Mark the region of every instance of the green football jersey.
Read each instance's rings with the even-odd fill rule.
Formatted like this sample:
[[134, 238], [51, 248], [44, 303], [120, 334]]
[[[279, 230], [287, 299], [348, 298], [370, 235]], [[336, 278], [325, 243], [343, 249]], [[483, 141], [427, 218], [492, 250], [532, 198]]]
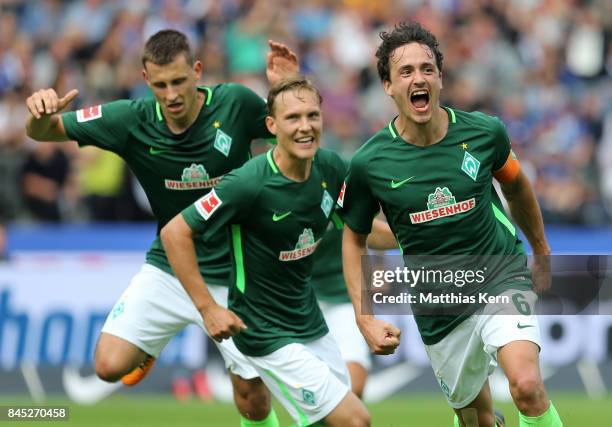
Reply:
[[[351, 161], [342, 202], [344, 220], [353, 231], [363, 234], [370, 233], [373, 217], [382, 209], [398, 241], [405, 260], [414, 255], [503, 255], [524, 254], [522, 243], [517, 237], [515, 227], [504, 212], [500, 199], [493, 186], [493, 173], [504, 165], [511, 150], [509, 139], [503, 123], [498, 119], [478, 112], [470, 113], [445, 108], [450, 118], [446, 136], [436, 144], [424, 147], [408, 143], [400, 137], [393, 120], [358, 150]], [[509, 288], [530, 289], [531, 281], [525, 259], [520, 255], [519, 268], [515, 264], [508, 268], [497, 266], [495, 271], [481, 284], [464, 290], [475, 294], [485, 291], [492, 295], [498, 295]], [[470, 314], [479, 308], [478, 304], [469, 304], [461, 315], [444, 315], [414, 316], [425, 344], [435, 344]]]
[[316, 296], [319, 301], [331, 303], [343, 303], [350, 302], [350, 298], [347, 291], [343, 276], [342, 255], [342, 244], [343, 224], [338, 215], [334, 214], [334, 222], [330, 222], [321, 242], [314, 256], [314, 267], [311, 282], [315, 290]]
[[[198, 88], [205, 96], [204, 104], [195, 122], [181, 134], [173, 134], [166, 124], [159, 105], [154, 98], [143, 98], [136, 100], [121, 100], [62, 114], [62, 118], [68, 137], [77, 141], [81, 146], [92, 145], [114, 152], [123, 158], [135, 175], [146, 193], [154, 214], [158, 221], [158, 230], [183, 209], [208, 192], [228, 172], [243, 165], [250, 157], [250, 144], [253, 139], [270, 137], [265, 125], [267, 110], [265, 101], [249, 89], [241, 85], [228, 83], [215, 86]], [[209, 239], [206, 246], [196, 243], [198, 260], [207, 282], [226, 285], [230, 270], [230, 259], [224, 233], [219, 233]], [[158, 235], [147, 253], [146, 262], [173, 274]]]
[[233, 265], [233, 284], [229, 292], [229, 306], [249, 327], [233, 338], [240, 351], [249, 356], [264, 356], [290, 343], [312, 341], [325, 335], [328, 330], [309, 282], [313, 266], [313, 254], [323, 235], [333, 213], [345, 175], [344, 163], [336, 154], [323, 150], [318, 151], [313, 162], [310, 176], [305, 182], [295, 182], [285, 177], [274, 163], [271, 149], [265, 156], [259, 156], [225, 177], [213, 191], [183, 211], [184, 219], [196, 233], [200, 234], [205, 242], [222, 230], [227, 230], [231, 242]]

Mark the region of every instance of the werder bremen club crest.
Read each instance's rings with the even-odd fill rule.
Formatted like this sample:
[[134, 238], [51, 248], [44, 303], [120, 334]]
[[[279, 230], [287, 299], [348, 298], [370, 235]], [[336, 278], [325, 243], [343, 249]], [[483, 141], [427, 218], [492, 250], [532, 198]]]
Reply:
[[214, 144], [214, 148], [220, 152], [225, 156], [228, 157], [232, 144], [232, 138], [227, 134], [220, 129], [217, 129]]

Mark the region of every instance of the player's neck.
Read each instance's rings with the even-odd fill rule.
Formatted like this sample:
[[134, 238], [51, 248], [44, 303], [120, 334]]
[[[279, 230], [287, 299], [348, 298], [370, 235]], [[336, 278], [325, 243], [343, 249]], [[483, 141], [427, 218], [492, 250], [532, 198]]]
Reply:
[[416, 123], [408, 117], [400, 114], [396, 120], [395, 126], [398, 131], [400, 136], [407, 142], [419, 146], [427, 146], [435, 144], [443, 139], [446, 135], [449, 123], [447, 113], [442, 107], [438, 106], [429, 121], [425, 123]]
[[282, 174], [289, 179], [298, 182], [304, 182], [309, 178], [311, 171], [312, 159], [301, 159], [293, 156], [288, 152], [277, 146], [273, 153], [274, 161]]
[[166, 123], [171, 132], [175, 134], [180, 134], [187, 130], [196, 120], [204, 103], [204, 94], [198, 90], [196, 100], [193, 104], [190, 109], [184, 117], [178, 120], [171, 120], [168, 118], [166, 118]]

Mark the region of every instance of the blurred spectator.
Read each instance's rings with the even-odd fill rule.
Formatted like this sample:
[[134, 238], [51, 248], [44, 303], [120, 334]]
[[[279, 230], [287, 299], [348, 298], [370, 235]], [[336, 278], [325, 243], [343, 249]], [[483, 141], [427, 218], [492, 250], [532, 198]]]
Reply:
[[609, 167], [612, 163], [612, 109], [609, 108], [603, 125], [603, 131], [602, 142], [599, 154], [598, 155], [598, 163], [600, 167], [601, 175], [601, 191], [602, 191], [605, 208], [608, 216], [612, 218], [612, 168]]
[[122, 159], [114, 153], [91, 146], [80, 149], [79, 161], [79, 181], [82, 195], [87, 208], [89, 219], [95, 221], [115, 221], [124, 219], [122, 212], [122, 199], [123, 185], [126, 180], [124, 163]]
[[20, 23], [20, 26], [23, 32], [29, 34], [33, 42], [37, 45], [46, 45], [61, 34], [64, 9], [61, 0], [40, 0], [38, 1], [26, 2]]
[[0, 13], [0, 94], [6, 91], [17, 88], [25, 83], [25, 78], [26, 70], [18, 51], [20, 45], [17, 37], [18, 31], [18, 23], [17, 16], [13, 13], [9, 12], [7, 13]]
[[605, 37], [604, 30], [600, 22], [600, 19], [593, 9], [587, 8], [578, 11], [570, 33], [568, 36], [567, 51], [567, 62], [568, 68], [574, 75], [584, 78], [591, 78], [600, 74], [603, 70], [605, 58]]
[[8, 259], [7, 242], [7, 235], [6, 226], [4, 222], [0, 218], [0, 262], [6, 261]]
[[71, 41], [73, 47], [77, 49], [79, 55], [85, 58], [89, 58], [91, 53], [104, 39], [111, 24], [114, 11], [112, 3], [106, 2], [102, 0], [84, 0], [69, 3], [66, 10], [62, 24], [64, 37]]
[[180, 0], [161, 0], [161, 6], [157, 13], [149, 15], [144, 24], [143, 33], [143, 39], [147, 39], [152, 35], [163, 29], [175, 29], [185, 34], [192, 45], [196, 45], [198, 41], [198, 34], [196, 28], [196, 19], [198, 16], [193, 12], [198, 12], [199, 16], [205, 14], [207, 7], [205, 2], [199, 3], [204, 6], [198, 11], [192, 6], [189, 14], [183, 10], [184, 2]]
[[[22, 102], [31, 89], [53, 86], [60, 93], [77, 86], [81, 93], [76, 105], [97, 104], [118, 98], [143, 96], [147, 90], [140, 77], [140, 54], [144, 38], [165, 26], [187, 32], [203, 65], [203, 83], [212, 85], [220, 81], [240, 81], [264, 96], [267, 91], [263, 60], [267, 39], [276, 37], [299, 51], [302, 70], [312, 76], [323, 92], [326, 127], [323, 143], [348, 158], [369, 136], [386, 124], [395, 107], [380, 89], [374, 55], [379, 32], [402, 20], [418, 20], [437, 35], [445, 54], [443, 74], [444, 103], [463, 110], [477, 109], [503, 118], [516, 151], [533, 181], [547, 223], [606, 224], [612, 217], [612, 188], [610, 131], [612, 56], [611, 29], [612, 3], [604, 0], [575, 1], [555, 0], [386, 0], [374, 2], [365, 0], [285, 0], [277, 2], [258, 0], [53, 0], [0, 2], [0, 177], [0, 196], [5, 198], [12, 218], [19, 208], [17, 188], [14, 183], [27, 152]], [[120, 195], [131, 194], [129, 175], [119, 183]], [[109, 187], [115, 186], [117, 176], [109, 174]], [[134, 217], [127, 208], [120, 216], [124, 219]], [[131, 203], [125, 196], [119, 204]]]
[[6, 92], [0, 99], [0, 148], [5, 147], [11, 147], [15, 149], [19, 148], [23, 143], [26, 138], [24, 124], [27, 117], [27, 111], [24, 104], [23, 92], [14, 89]]
[[26, 159], [22, 169], [22, 186], [24, 201], [31, 216], [35, 219], [43, 221], [58, 222], [62, 220], [61, 206], [64, 187], [67, 183], [70, 171], [70, 164], [69, 159], [60, 146], [50, 143], [41, 143], [35, 145], [34, 149]]
[[248, 86], [261, 96], [265, 96], [267, 92], [266, 85], [261, 78], [265, 72], [266, 64], [267, 41], [275, 18], [278, 12], [272, 1], [254, 0], [242, 16], [230, 24], [225, 34], [225, 49], [230, 54], [226, 56], [228, 66], [229, 80], [239, 82]]
[[291, 14], [291, 23], [297, 37], [302, 40], [307, 41], [317, 40], [321, 38], [328, 37], [330, 28], [332, 23], [333, 14], [328, 1], [324, 0], [316, 0], [297, 4]]
[[8, 246], [6, 225], [9, 219], [15, 214], [10, 212], [10, 205], [6, 199], [5, 195], [0, 190], [0, 263], [8, 259], [8, 255], [7, 248]]

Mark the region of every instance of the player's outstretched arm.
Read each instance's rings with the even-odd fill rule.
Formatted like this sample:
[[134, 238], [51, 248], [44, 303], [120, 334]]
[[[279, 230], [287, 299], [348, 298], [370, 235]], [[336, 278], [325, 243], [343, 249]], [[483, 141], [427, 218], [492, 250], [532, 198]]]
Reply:
[[217, 304], [209, 292], [199, 270], [193, 238], [193, 231], [180, 213], [161, 229], [160, 236], [170, 264], [174, 272], [203, 318], [206, 329], [209, 335], [218, 342], [237, 334], [246, 327], [240, 318], [233, 312]]
[[398, 244], [396, 238], [387, 222], [375, 218], [372, 224], [372, 230], [367, 239], [367, 244], [368, 248], [376, 250], [398, 249]]
[[272, 87], [282, 79], [299, 73], [299, 67], [298, 58], [296, 54], [284, 44], [270, 40], [268, 42], [270, 50], [267, 54], [267, 66], [266, 73], [270, 87]]
[[35, 92], [26, 99], [26, 104], [29, 114], [26, 124], [26, 131], [28, 136], [38, 141], [64, 141], [68, 140], [62, 121], [61, 117], [58, 113], [74, 100], [78, 94], [78, 90], [74, 89], [68, 92], [64, 97], [60, 98], [54, 89], [42, 89]]
[[354, 307], [357, 324], [370, 348], [375, 354], [392, 354], [399, 345], [401, 332], [398, 328], [384, 321], [377, 319], [372, 315], [362, 314], [363, 313], [372, 313], [371, 306], [365, 306], [370, 303], [369, 299], [362, 300], [361, 296], [361, 256], [366, 253], [366, 242], [367, 236], [354, 232], [345, 224], [343, 236], [343, 266], [345, 282]]
[[542, 214], [536, 198], [535, 193], [528, 179], [521, 170], [514, 179], [501, 183], [501, 189], [508, 202], [512, 217], [523, 232], [528, 240], [533, 251], [534, 257], [534, 262], [532, 266], [532, 274], [534, 282], [534, 288], [536, 292], [540, 293], [549, 289], [551, 284], [550, 273], [550, 255], [551, 251], [545, 235]]

